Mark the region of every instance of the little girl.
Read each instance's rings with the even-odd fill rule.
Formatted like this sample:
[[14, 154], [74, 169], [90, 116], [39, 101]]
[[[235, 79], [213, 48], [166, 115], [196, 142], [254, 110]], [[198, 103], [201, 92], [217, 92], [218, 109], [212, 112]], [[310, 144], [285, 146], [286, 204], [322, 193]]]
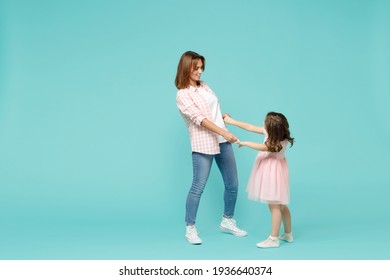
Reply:
[[[279, 247], [279, 239], [289, 242], [293, 242], [291, 223], [291, 216], [289, 208], [287, 206], [290, 200], [289, 189], [289, 174], [287, 161], [284, 155], [289, 141], [292, 147], [295, 138], [290, 137], [289, 124], [286, 118], [282, 113], [270, 112], [266, 116], [263, 127], [235, 120], [227, 114], [223, 115], [225, 123], [228, 123], [249, 131], [265, 135], [264, 144], [252, 142], [237, 141], [240, 147], [245, 146], [259, 151], [254, 164], [248, 183], [247, 190], [249, 199], [263, 202], [268, 204], [272, 217], [272, 227], [270, 236], [265, 240], [256, 244], [257, 247], [266, 248]], [[283, 220], [285, 234], [279, 235], [280, 227]]]

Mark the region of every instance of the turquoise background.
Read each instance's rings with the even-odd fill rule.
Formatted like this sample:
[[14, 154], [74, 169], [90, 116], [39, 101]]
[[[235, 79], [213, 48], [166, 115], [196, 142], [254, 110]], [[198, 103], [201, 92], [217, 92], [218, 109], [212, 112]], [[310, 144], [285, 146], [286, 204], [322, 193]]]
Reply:
[[[58, 1], [1, 0], [0, 5], [0, 259], [390, 259], [389, 187], [390, 87], [390, 1], [256, 1], [181, 1], [177, 0], [159, 1]], [[174, 80], [179, 57], [188, 49], [206, 56], [206, 69], [202, 77], [219, 97], [222, 110], [241, 120], [261, 124], [266, 113], [271, 110], [283, 112], [288, 118], [296, 143], [287, 153], [291, 176], [291, 206], [295, 244], [284, 244], [277, 250], [258, 250], [255, 244], [269, 235], [270, 217], [267, 206], [247, 200], [245, 188], [257, 151], [235, 148], [239, 174], [240, 190], [235, 216], [240, 226], [250, 232], [246, 239], [220, 233], [218, 227], [222, 212], [222, 180], [215, 164], [199, 208], [197, 225], [204, 243], [200, 246], [189, 246], [184, 237], [184, 205], [192, 177], [190, 146], [187, 131], [176, 106]], [[231, 131], [242, 140], [263, 141], [257, 136], [232, 127]]]

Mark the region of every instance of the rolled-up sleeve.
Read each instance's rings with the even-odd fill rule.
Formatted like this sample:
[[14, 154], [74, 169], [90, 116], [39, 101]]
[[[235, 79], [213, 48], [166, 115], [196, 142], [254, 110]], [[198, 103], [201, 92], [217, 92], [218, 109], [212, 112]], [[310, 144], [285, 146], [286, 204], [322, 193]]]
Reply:
[[191, 122], [195, 124], [200, 126], [202, 121], [207, 117], [202, 113], [202, 112], [200, 108], [194, 103], [192, 99], [188, 94], [188, 93], [184, 91], [179, 91], [176, 97], [177, 106], [179, 110], [186, 119]]
[[[200, 125], [204, 119], [212, 120], [212, 116], [209, 104], [207, 102], [199, 93], [199, 89], [188, 87], [190, 88], [181, 89], [177, 92], [176, 99], [177, 106], [186, 124], [189, 133], [192, 151], [207, 154], [214, 155], [220, 153], [219, 143], [217, 134]], [[201, 82], [201, 87], [204, 88], [205, 84]]]

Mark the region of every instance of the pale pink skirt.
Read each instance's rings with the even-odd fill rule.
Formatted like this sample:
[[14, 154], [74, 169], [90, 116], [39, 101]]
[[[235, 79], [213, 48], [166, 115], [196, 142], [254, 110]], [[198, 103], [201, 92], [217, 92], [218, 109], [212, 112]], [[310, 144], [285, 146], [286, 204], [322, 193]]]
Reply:
[[247, 187], [248, 197], [249, 199], [269, 204], [281, 204], [286, 205], [290, 203], [289, 175], [288, 164], [286, 158], [278, 158], [270, 156], [269, 155], [265, 157], [260, 153], [257, 157], [254, 164]]

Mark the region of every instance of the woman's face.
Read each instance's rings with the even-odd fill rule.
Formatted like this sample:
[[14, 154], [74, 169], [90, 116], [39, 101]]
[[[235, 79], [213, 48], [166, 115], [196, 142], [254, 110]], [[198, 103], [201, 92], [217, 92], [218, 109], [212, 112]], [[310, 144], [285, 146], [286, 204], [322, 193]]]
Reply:
[[193, 86], [197, 86], [197, 84], [200, 80], [201, 75], [203, 71], [202, 68], [203, 68], [203, 64], [201, 59], [199, 59], [196, 64], [194, 68], [192, 70], [190, 76], [190, 84]]

